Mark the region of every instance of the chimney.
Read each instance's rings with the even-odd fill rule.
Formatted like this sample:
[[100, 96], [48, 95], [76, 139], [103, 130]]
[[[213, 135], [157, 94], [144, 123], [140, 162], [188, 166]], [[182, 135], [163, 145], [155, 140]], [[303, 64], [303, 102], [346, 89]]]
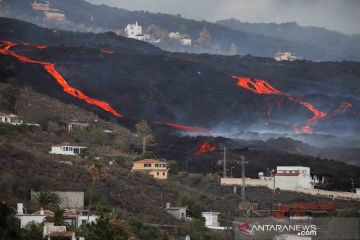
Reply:
[[44, 215], [44, 209], [42, 207], [40, 210], [40, 215]]
[[23, 203], [17, 203], [17, 214], [19, 215], [23, 215], [24, 214], [23, 209]]
[[172, 203], [168, 202], [166, 204], [166, 209], [171, 208], [171, 204]]

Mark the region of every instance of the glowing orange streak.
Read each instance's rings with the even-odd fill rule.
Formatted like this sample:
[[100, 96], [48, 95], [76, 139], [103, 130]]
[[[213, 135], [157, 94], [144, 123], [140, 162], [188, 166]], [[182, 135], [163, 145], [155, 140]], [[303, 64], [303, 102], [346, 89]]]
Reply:
[[[251, 78], [233, 76], [232, 78], [236, 79], [237, 81], [237, 85], [244, 88], [254, 92], [258, 94], [281, 94], [282, 92], [278, 90], [271, 85], [267, 82], [263, 80], [259, 79], [255, 79], [255, 82], [250, 79]], [[252, 87], [248, 84], [250, 84], [254, 87]]]
[[55, 65], [50, 63], [33, 60], [24, 56], [22, 56], [9, 49], [19, 44], [7, 41], [4, 41], [5, 45], [4, 49], [0, 49], [0, 53], [5, 55], [9, 55], [19, 60], [24, 62], [38, 64], [42, 65], [47, 72], [55, 79], [60, 86], [62, 86], [64, 91], [69, 94], [79, 99], [83, 100], [89, 104], [97, 106], [108, 112], [112, 113], [115, 117], [122, 117], [122, 115], [112, 108], [107, 102], [103, 102], [89, 97], [80, 91], [68, 85], [66, 81], [59, 72], [55, 69]]
[[199, 156], [207, 152], [211, 152], [215, 150], [216, 148], [215, 146], [211, 145], [206, 141], [204, 141], [200, 146], [199, 150], [193, 155], [195, 156]]
[[165, 125], [171, 127], [179, 129], [186, 132], [201, 133], [207, 133], [211, 132], [209, 130], [204, 128], [194, 127], [183, 125], [171, 123], [161, 122], [152, 122], [155, 124], [161, 125]]
[[[307, 120], [308, 123], [313, 123], [327, 116], [326, 112], [322, 112], [309, 103], [302, 100], [294, 97], [288, 94], [283, 93], [264, 80], [259, 79], [255, 79], [255, 82], [249, 78], [243, 77], [233, 76], [232, 78], [237, 79], [237, 86], [245, 88], [258, 94], [283, 94], [287, 96], [289, 100], [300, 104], [307, 108], [307, 109], [313, 113], [313, 117]], [[310, 125], [308, 124], [302, 127], [293, 127], [294, 133], [312, 133], [313, 131]], [[271, 108], [267, 113], [269, 115], [271, 112]]]
[[109, 50], [104, 49], [100, 49], [101, 52], [107, 54], [112, 55], [110, 54], [114, 54], [114, 52]]

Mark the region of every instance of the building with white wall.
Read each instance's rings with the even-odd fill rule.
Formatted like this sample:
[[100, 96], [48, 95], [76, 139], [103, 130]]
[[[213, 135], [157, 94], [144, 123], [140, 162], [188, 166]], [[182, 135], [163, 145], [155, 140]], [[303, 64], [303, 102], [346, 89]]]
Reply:
[[185, 207], [173, 207], [172, 208], [171, 203], [166, 203], [166, 207], [165, 210], [166, 212], [174, 217], [179, 220], [184, 221], [191, 221], [191, 217], [188, 217], [187, 214], [188, 209], [185, 205]]
[[285, 190], [296, 191], [299, 187], [303, 188], [310, 189], [314, 188], [312, 180], [310, 174], [310, 168], [308, 167], [296, 166], [278, 166], [277, 169], [275, 176], [275, 188], [280, 188], [278, 189]]
[[17, 212], [16, 216], [20, 221], [20, 226], [21, 228], [25, 228], [29, 223], [33, 222], [39, 224], [43, 223], [46, 217], [50, 217], [54, 216], [54, 213], [52, 211], [48, 210], [44, 210], [42, 209], [32, 214], [24, 213], [24, 210], [23, 203], [18, 203], [17, 206]]
[[1, 123], [5, 123], [15, 125], [19, 125], [23, 124], [23, 120], [20, 119], [17, 115], [13, 114], [9, 114], [1, 113], [0, 111], [0, 121]]
[[295, 61], [297, 58], [295, 53], [287, 52], [277, 52], [274, 58], [277, 61]]
[[145, 41], [147, 37], [148, 36], [143, 35], [142, 30], [142, 26], [138, 24], [138, 22], [134, 23], [136, 24], [128, 24], [125, 29], [126, 37], [142, 41]]
[[182, 34], [178, 32], [170, 32], [168, 35], [170, 39], [172, 39], [178, 41], [181, 45], [186, 46], [191, 46], [192, 42], [192, 40], [184, 35], [185, 34]]
[[53, 154], [66, 155], [73, 156], [78, 155], [85, 151], [85, 150], [87, 147], [73, 145], [66, 143], [63, 144], [55, 145], [51, 147], [51, 151], [48, 153]]
[[210, 229], [219, 230], [224, 230], [225, 228], [226, 227], [221, 227], [219, 221], [219, 217], [217, 217], [221, 214], [218, 212], [202, 212], [202, 217], [206, 218], [205, 219], [205, 226]]

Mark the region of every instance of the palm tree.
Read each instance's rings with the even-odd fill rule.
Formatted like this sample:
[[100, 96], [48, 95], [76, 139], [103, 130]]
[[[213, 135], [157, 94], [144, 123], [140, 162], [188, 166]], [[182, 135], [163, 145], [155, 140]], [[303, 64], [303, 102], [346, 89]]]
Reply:
[[40, 206], [44, 209], [53, 208], [58, 208], [60, 203], [60, 198], [56, 193], [52, 192], [42, 191], [44, 192], [39, 192], [35, 197], [35, 199]]

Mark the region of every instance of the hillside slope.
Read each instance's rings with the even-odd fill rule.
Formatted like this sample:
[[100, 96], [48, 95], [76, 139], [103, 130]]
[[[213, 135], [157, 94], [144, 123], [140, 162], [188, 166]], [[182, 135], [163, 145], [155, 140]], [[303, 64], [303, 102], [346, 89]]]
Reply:
[[[1, 54], [2, 81], [14, 80], [21, 84], [29, 85], [39, 91], [69, 102], [83, 98], [76, 92], [65, 94], [59, 85], [63, 80], [56, 80], [44, 67], [54, 68], [69, 85], [94, 99], [107, 102], [114, 109], [127, 118], [197, 125], [208, 128], [220, 127], [243, 129], [268, 129], [291, 132], [294, 124], [311, 124], [318, 132], [356, 134], [359, 130], [359, 115], [358, 84], [360, 80], [359, 63], [350, 62], [334, 63], [318, 63], [299, 61], [280, 64], [272, 59], [235, 56], [231, 57], [203, 55], [173, 54], [161, 51], [147, 44], [132, 40], [117, 37], [111, 34], [89, 34], [47, 30], [22, 22], [2, 18], [0, 26], [3, 40], [15, 40], [17, 44]], [[246, 86], [237, 85], [234, 75], [247, 78], [265, 79], [267, 85], [277, 90], [276, 94], [258, 94], [254, 88], [254, 82]], [[48, 44], [48, 47], [37, 47], [18, 43], [27, 42]], [[19, 58], [15, 53], [39, 61], [26, 64], [29, 60]], [[78, 100], [77, 103], [92, 109], [101, 109]], [[111, 53], [103, 52], [103, 46], [107, 48]], [[9, 43], [3, 42], [3, 49]]]
[[[335, 49], [331, 46], [326, 45], [322, 46], [309, 44], [306, 40], [301, 42], [292, 40], [263, 35], [246, 31], [236, 31], [220, 25], [204, 21], [196, 21], [183, 18], [179, 16], [139, 11], [129, 11], [103, 5], [93, 5], [83, 0], [51, 0], [51, 6], [64, 12], [68, 21], [60, 22], [53, 22], [45, 20], [43, 14], [32, 10], [31, 6], [32, 0], [3, 0], [2, 7], [7, 10], [3, 12], [3, 16], [10, 17], [32, 22], [44, 26], [70, 30], [91, 31], [97, 32], [112, 31], [122, 31], [128, 23], [132, 23], [137, 21], [143, 26], [144, 31], [150, 26], [157, 26], [166, 33], [179, 31], [191, 37], [195, 45], [189, 48], [183, 48], [165, 44], [160, 44], [161, 47], [167, 50], [172, 50], [199, 53], [215, 53], [228, 54], [232, 44], [236, 46], [238, 54], [243, 55], [250, 54], [255, 56], [272, 57], [279, 51], [288, 51], [297, 53], [302, 58], [316, 60], [359, 60], [360, 53], [357, 46], [353, 44], [342, 45]], [[210, 35], [206, 44], [198, 44], [201, 32], [206, 28]], [[350, 50], [343, 51], [343, 47]]]
[[234, 19], [228, 19], [215, 22], [218, 24], [237, 31], [258, 34], [265, 36], [301, 43], [305, 43], [322, 48], [331, 49], [339, 54], [344, 56], [344, 59], [360, 60], [356, 55], [360, 52], [360, 35], [354, 35], [350, 36], [335, 31], [331, 31], [324, 28], [316, 27], [303, 27], [294, 22], [282, 23], [283, 24], [267, 23], [250, 23], [244, 22]]

